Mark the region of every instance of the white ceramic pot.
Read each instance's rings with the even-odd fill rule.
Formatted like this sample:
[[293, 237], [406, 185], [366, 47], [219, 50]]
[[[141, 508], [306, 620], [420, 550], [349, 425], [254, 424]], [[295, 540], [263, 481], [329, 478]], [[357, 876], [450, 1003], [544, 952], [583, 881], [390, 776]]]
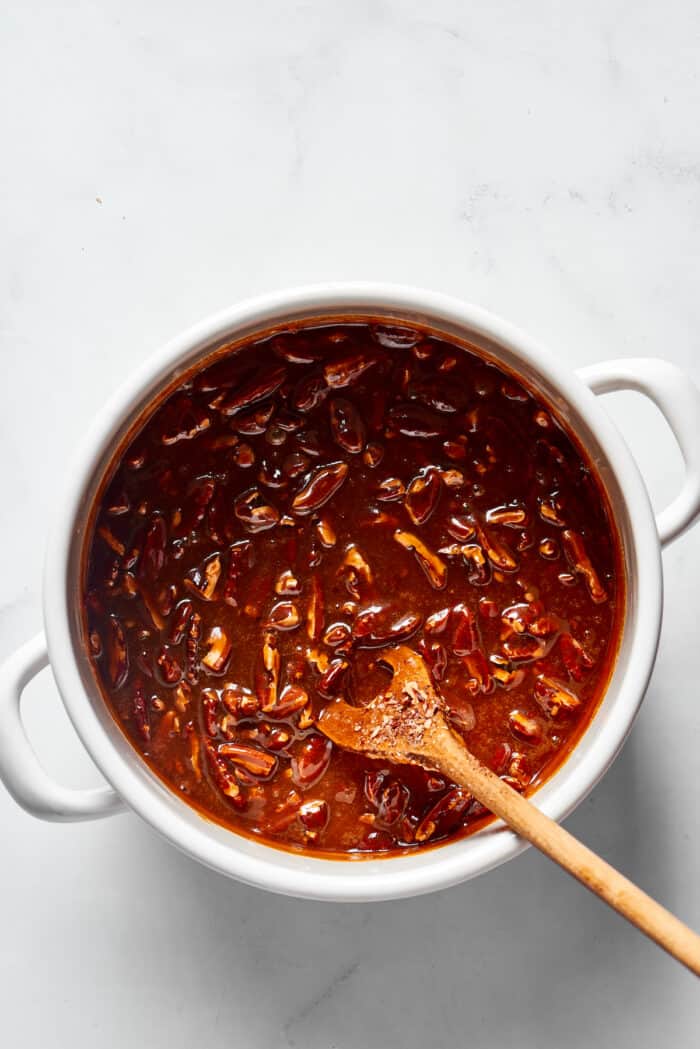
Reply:
[[[287, 853], [247, 839], [203, 818], [159, 781], [129, 744], [105, 706], [79, 641], [78, 565], [87, 509], [116, 442], [156, 393], [176, 375], [227, 341], [289, 321], [337, 315], [367, 315], [421, 322], [471, 341], [520, 375], [557, 409], [587, 450], [607, 490], [622, 539], [627, 580], [627, 607], [617, 664], [600, 709], [569, 759], [536, 794], [537, 805], [554, 820], [561, 820], [582, 801], [612, 763], [630, 729], [643, 698], [655, 658], [662, 614], [661, 548], [691, 524], [700, 510], [700, 393], [674, 365], [653, 359], [622, 360], [592, 366], [575, 374], [560, 366], [555, 356], [509, 324], [471, 305], [423, 290], [378, 284], [342, 283], [300, 288], [249, 300], [202, 322], [161, 349], [117, 391], [90, 428], [68, 475], [49, 543], [44, 574], [44, 632], [25, 645], [0, 668], [0, 777], [19, 804], [39, 818], [68, 821], [103, 817], [128, 806], [177, 847], [211, 868], [250, 884], [289, 895], [327, 900], [360, 901], [411, 896], [443, 888], [480, 874], [518, 854], [526, 844], [498, 822], [468, 838], [408, 856], [345, 862]], [[683, 487], [675, 501], [655, 520], [644, 483], [626, 445], [595, 395], [619, 389], [634, 389], [656, 401], [678, 440], [687, 467]], [[94, 790], [75, 790], [56, 785], [40, 766], [19, 719], [23, 686], [49, 662], [73, 726], [110, 786]]]

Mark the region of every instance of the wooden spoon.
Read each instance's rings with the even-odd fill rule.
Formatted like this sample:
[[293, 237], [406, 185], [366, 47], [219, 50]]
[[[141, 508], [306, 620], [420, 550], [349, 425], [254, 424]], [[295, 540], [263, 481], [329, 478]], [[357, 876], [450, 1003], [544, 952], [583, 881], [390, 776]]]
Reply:
[[492, 812], [562, 867], [692, 971], [700, 977], [700, 937], [659, 904], [504, 782], [470, 753], [463, 741], [448, 725], [443, 701], [434, 689], [431, 677], [422, 658], [407, 646], [399, 646], [382, 654], [381, 661], [394, 672], [390, 685], [366, 706], [357, 708], [339, 700], [325, 709], [318, 722], [319, 729], [338, 746], [397, 764], [414, 764], [442, 773], [455, 784], [464, 787]]

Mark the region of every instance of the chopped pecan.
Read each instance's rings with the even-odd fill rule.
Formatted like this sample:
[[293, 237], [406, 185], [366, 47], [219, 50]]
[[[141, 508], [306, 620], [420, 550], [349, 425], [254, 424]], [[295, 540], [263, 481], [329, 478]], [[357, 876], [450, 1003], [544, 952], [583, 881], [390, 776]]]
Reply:
[[419, 564], [432, 586], [436, 589], [443, 589], [446, 583], [447, 575], [447, 567], [437, 554], [433, 553], [419, 538], [411, 533], [398, 529], [394, 533], [394, 539], [406, 549], [413, 552]]
[[268, 712], [268, 716], [272, 719], [285, 719], [303, 709], [308, 704], [308, 694], [304, 689], [297, 685], [291, 684], [286, 684], [279, 695], [276, 705]]
[[201, 661], [212, 673], [219, 674], [224, 672], [231, 656], [232, 644], [226, 632], [220, 626], [214, 626], [210, 631], [207, 640], [208, 650]]
[[115, 690], [121, 688], [127, 680], [129, 669], [129, 656], [124, 628], [116, 616], [110, 615], [107, 621], [105, 644], [107, 656], [107, 670], [110, 683]]
[[367, 648], [382, 647], [405, 640], [413, 634], [421, 626], [422, 618], [420, 614], [410, 612], [402, 615], [392, 622], [387, 621], [386, 609], [382, 606], [375, 605], [358, 612], [352, 627], [352, 635], [359, 647]]
[[187, 681], [191, 684], [196, 684], [199, 678], [199, 643], [201, 632], [201, 617], [198, 612], [193, 612], [190, 618], [187, 630], [186, 645], [186, 667], [185, 676]]
[[202, 564], [190, 570], [183, 581], [185, 586], [202, 599], [206, 601], [212, 601], [220, 577], [222, 566], [219, 554], [212, 554]]
[[502, 525], [515, 528], [520, 527], [528, 523], [528, 514], [526, 508], [517, 504], [511, 504], [509, 505], [493, 508], [487, 511], [486, 516], [487, 523], [492, 524]]
[[532, 718], [522, 711], [518, 710], [513, 710], [509, 715], [509, 724], [511, 731], [516, 737], [529, 743], [537, 743], [541, 741], [542, 737], [542, 729], [540, 724], [536, 718]]
[[246, 805], [246, 800], [234, 775], [230, 772], [225, 758], [220, 755], [215, 745], [208, 741], [204, 745], [212, 776], [217, 787], [231, 802], [238, 809], [244, 809]]
[[234, 512], [239, 521], [252, 533], [257, 533], [274, 527], [280, 520], [279, 511], [273, 506], [268, 504], [258, 488], [251, 488], [238, 496], [234, 503]]
[[218, 409], [225, 416], [231, 416], [271, 396], [285, 381], [287, 374], [286, 368], [281, 364], [274, 364], [256, 372], [253, 377], [245, 381], [233, 392], [226, 392], [218, 396], [210, 403], [210, 407]]
[[282, 572], [275, 583], [275, 593], [281, 596], [298, 596], [301, 592], [301, 585], [298, 578], [288, 569]]
[[310, 584], [311, 594], [307, 614], [307, 635], [311, 641], [319, 641], [322, 635], [325, 621], [323, 593], [320, 580], [317, 575], [313, 575]]
[[266, 625], [269, 628], [277, 630], [293, 630], [300, 624], [300, 616], [297, 607], [292, 601], [284, 600], [276, 603], [271, 610]]
[[291, 765], [293, 781], [302, 789], [308, 789], [318, 783], [329, 767], [332, 750], [332, 744], [327, 738], [317, 733], [313, 733], [304, 740], [298, 752], [292, 759]]
[[463, 815], [473, 799], [471, 794], [461, 788], [454, 787], [436, 802], [423, 817], [415, 831], [415, 841], [420, 842], [439, 836], [444, 836], [459, 826]]
[[254, 550], [252, 540], [244, 539], [234, 543], [229, 547], [227, 563], [223, 586], [223, 598], [225, 602], [235, 607], [237, 606], [238, 586], [242, 574], [252, 568], [254, 561]]
[[139, 563], [139, 576], [152, 581], [157, 579], [165, 564], [165, 549], [167, 541], [167, 531], [165, 521], [161, 514], [155, 514], [152, 519], [147, 529]]
[[604, 603], [607, 599], [607, 594], [587, 554], [582, 536], [574, 530], [567, 529], [561, 534], [567, 559], [573, 572], [583, 576], [592, 600], [596, 603]]
[[377, 358], [365, 353], [360, 352], [344, 356], [327, 363], [322, 370], [327, 386], [334, 389], [346, 387], [351, 385], [370, 368], [377, 363]]
[[125, 553], [125, 547], [123, 543], [117, 539], [109, 528], [105, 526], [102, 526], [97, 529], [97, 532], [114, 553], [118, 554], [122, 558]]
[[259, 685], [258, 694], [263, 711], [272, 710], [277, 702], [280, 661], [280, 656], [275, 635], [269, 631], [264, 634], [262, 650], [263, 671]]
[[535, 699], [544, 712], [551, 717], [556, 717], [561, 710], [569, 712], [579, 707], [581, 702], [576, 695], [555, 679], [544, 674], [538, 674], [535, 680], [534, 687]]
[[333, 398], [330, 403], [330, 419], [331, 431], [334, 441], [346, 451], [352, 454], [359, 454], [363, 450], [366, 434], [365, 427], [356, 407], [348, 400], [344, 398]]
[[329, 549], [336, 545], [337, 538], [336, 533], [328, 517], [322, 517], [315, 523], [315, 529], [322, 546]]
[[422, 525], [430, 518], [437, 505], [441, 490], [441, 481], [439, 471], [433, 467], [427, 467], [420, 472], [410, 483], [406, 492], [405, 507], [414, 525]]
[[324, 466], [317, 467], [295, 496], [292, 502], [292, 510], [299, 514], [309, 514], [319, 509], [328, 502], [346, 480], [349, 470], [348, 464], [344, 462], [338, 462]]
[[272, 777], [276, 771], [278, 763], [278, 759], [267, 751], [240, 742], [228, 742], [218, 745], [218, 754], [232, 761], [237, 768], [241, 768], [255, 778], [264, 780]]

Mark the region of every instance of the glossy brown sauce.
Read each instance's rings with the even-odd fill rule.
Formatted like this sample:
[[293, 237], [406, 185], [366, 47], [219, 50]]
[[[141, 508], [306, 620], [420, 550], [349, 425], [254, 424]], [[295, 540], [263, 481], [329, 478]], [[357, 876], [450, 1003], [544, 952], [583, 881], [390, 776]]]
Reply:
[[277, 332], [225, 353], [189, 378], [147, 413], [111, 466], [96, 505], [86, 548], [84, 590], [86, 640], [97, 679], [114, 717], [151, 768], [179, 795], [211, 819], [279, 846], [345, 857], [411, 850], [471, 832], [489, 817], [477, 802], [438, 775], [413, 767], [394, 767], [334, 748], [314, 726], [324, 705], [339, 696], [359, 705], [370, 700], [388, 680], [380, 664], [382, 649], [401, 641], [424, 655], [457, 729], [473, 752], [521, 792], [543, 781], [561, 764], [592, 717], [606, 686], [617, 649], [625, 601], [619, 546], [602, 489], [590, 465], [549, 408], [512, 377], [478, 354], [433, 333], [376, 323], [320, 324]]

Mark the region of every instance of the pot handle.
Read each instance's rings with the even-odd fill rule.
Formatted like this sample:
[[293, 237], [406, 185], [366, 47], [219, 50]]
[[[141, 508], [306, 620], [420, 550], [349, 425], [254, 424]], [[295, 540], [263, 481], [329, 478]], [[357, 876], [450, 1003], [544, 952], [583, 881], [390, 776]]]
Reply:
[[20, 707], [23, 690], [32, 678], [49, 663], [46, 642], [43, 634], [39, 634], [7, 659], [0, 669], [0, 778], [18, 804], [35, 816], [46, 820], [70, 822], [100, 818], [115, 813], [124, 807], [118, 794], [109, 787], [82, 790], [69, 788], [56, 784], [40, 765], [26, 734], [20, 715]]
[[664, 360], [652, 358], [630, 358], [597, 363], [579, 370], [577, 374], [596, 395], [622, 390], [632, 390], [644, 394], [658, 406], [677, 440], [685, 465], [685, 478], [680, 493], [657, 517], [657, 528], [662, 546], [666, 546], [692, 524], [700, 512], [700, 392], [690, 378], [678, 367]]

